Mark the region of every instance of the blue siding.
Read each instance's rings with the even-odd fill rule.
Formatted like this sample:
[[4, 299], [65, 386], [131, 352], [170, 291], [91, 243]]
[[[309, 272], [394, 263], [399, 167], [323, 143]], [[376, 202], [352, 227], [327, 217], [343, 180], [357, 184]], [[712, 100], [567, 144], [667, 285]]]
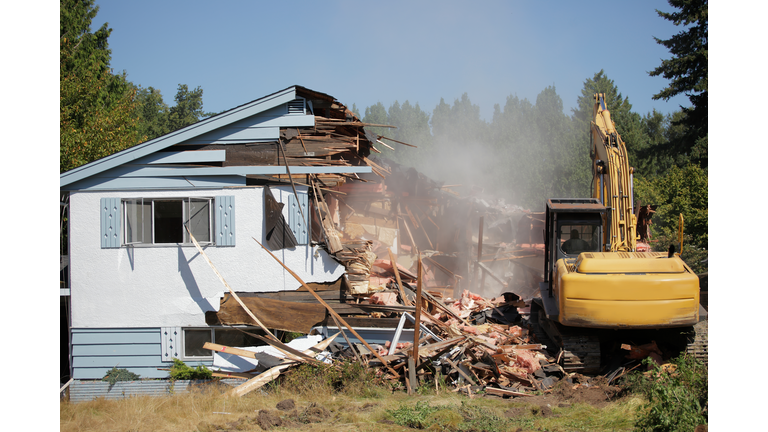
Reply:
[[235, 246], [236, 237], [235, 218], [235, 196], [217, 196], [215, 202], [215, 224], [216, 246]]
[[296, 97], [296, 87], [291, 87], [284, 90], [238, 107], [178, 130], [82, 166], [60, 174], [60, 189], [65, 190], [77, 190], [73, 183], [101, 173], [105, 171], [136, 160], [177, 144], [194, 139], [205, 134], [257, 115], [293, 101]]
[[[88, 401], [98, 398], [113, 400], [127, 398], [134, 396], [151, 396], [155, 397], [186, 393], [194, 387], [204, 386], [214, 381], [206, 380], [181, 380], [174, 382], [166, 380], [128, 381], [118, 382], [111, 386], [108, 382], [94, 381], [83, 381], [75, 380], [69, 387], [69, 400], [74, 403]], [[219, 382], [235, 387], [244, 383], [246, 380], [232, 379], [223, 379]]]
[[[162, 361], [161, 328], [108, 329], [72, 328], [72, 357], [73, 379], [102, 379], [112, 367], [125, 368], [143, 378], [168, 378], [168, 371], [157, 370], [161, 368], [168, 368], [168, 363]], [[198, 362], [210, 367], [213, 360], [206, 362]], [[191, 366], [198, 364], [192, 361]]]
[[129, 189], [133, 190], [146, 189], [180, 189], [203, 188], [218, 188], [236, 186], [245, 186], [246, 182], [245, 176], [235, 175], [228, 176], [210, 176], [198, 177], [194, 176], [184, 177], [127, 177], [123, 178], [93, 177], [84, 180], [71, 185], [71, 190], [124, 190]]
[[101, 248], [119, 248], [121, 243], [120, 226], [120, 219], [121, 211], [119, 198], [101, 198], [100, 202], [101, 210]]
[[183, 163], [221, 162], [226, 161], [226, 150], [199, 150], [197, 151], [167, 152], [162, 152], [156, 153], [132, 162], [132, 164], [160, 164]]

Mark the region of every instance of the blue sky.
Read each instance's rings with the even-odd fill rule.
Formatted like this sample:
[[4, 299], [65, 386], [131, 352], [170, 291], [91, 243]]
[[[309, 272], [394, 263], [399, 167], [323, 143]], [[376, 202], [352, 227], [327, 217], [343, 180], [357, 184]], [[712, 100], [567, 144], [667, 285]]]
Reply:
[[656, 14], [655, 10], [674, 11], [665, 0], [649, 0], [638, 2], [584, 1], [531, 2], [527, 1], [418, 1], [357, 2], [347, 1], [229, 1], [225, 2], [193, 1], [96, 0], [100, 12], [92, 24], [93, 31], [107, 21], [113, 30], [109, 40], [114, 71], [127, 71], [128, 79], [138, 85], [160, 89], [165, 101], [171, 106], [179, 83], [204, 89], [204, 110], [217, 113], [296, 84], [329, 94], [350, 107], [355, 103], [360, 111], [380, 101], [387, 109], [394, 101], [416, 103], [430, 114], [442, 97], [450, 105], [466, 92], [486, 120], [491, 120], [494, 104], [504, 105], [507, 97], [514, 94], [535, 103], [536, 96], [548, 86], [555, 86], [569, 115], [586, 80], [602, 69], [641, 115], [655, 109], [666, 114], [688, 105], [687, 97], [677, 97], [667, 102], [650, 99], [668, 84], [666, 79], [647, 75], [671, 54], [652, 37], [667, 38], [681, 30]]

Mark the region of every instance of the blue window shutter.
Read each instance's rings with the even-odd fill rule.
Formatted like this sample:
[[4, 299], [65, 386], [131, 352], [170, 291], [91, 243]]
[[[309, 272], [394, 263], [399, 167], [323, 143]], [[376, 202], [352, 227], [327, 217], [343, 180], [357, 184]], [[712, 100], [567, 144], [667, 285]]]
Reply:
[[307, 225], [302, 217], [302, 211], [305, 216], [309, 216], [308, 207], [308, 194], [301, 193], [297, 195], [299, 199], [297, 202], [295, 194], [289, 195], [288, 205], [289, 203], [289, 226], [299, 244], [308, 244], [308, 232]]
[[100, 202], [101, 206], [101, 248], [119, 248], [121, 243], [120, 224], [120, 217], [121, 213], [120, 198], [101, 198]]
[[215, 216], [216, 246], [235, 246], [235, 196], [217, 196], [215, 200], [216, 212]]
[[161, 327], [161, 347], [162, 351], [161, 358], [162, 362], [172, 362], [174, 358], [181, 358], [181, 346], [182, 332], [180, 327]]

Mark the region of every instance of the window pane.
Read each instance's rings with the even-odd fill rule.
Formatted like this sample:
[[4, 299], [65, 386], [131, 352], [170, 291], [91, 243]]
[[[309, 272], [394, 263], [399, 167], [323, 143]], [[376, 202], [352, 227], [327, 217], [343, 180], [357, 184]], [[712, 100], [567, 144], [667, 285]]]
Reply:
[[142, 199], [130, 199], [124, 201], [125, 215], [125, 244], [141, 243], [145, 242], [144, 231], [144, 217], [145, 213], [143, 210], [144, 207]]
[[[189, 204], [189, 228], [196, 240], [200, 243], [210, 243], [210, 200], [208, 199], [203, 200], [199, 199], [190, 199]], [[188, 237], [185, 229], [185, 239]], [[191, 243], [191, 240], [186, 241]]]
[[208, 357], [212, 356], [212, 352], [208, 349], [204, 349], [203, 346], [206, 342], [212, 342], [211, 337], [211, 330], [184, 330], [184, 357]]
[[183, 243], [184, 238], [183, 233], [183, 200], [154, 200], [154, 233], [155, 243]]
[[[240, 331], [231, 329], [215, 329], [215, 343], [231, 347], [240, 347], [261, 346], [267, 344], [259, 340]], [[253, 334], [266, 335], [261, 329], [243, 329], [246, 331]]]
[[560, 237], [561, 249], [567, 254], [573, 255], [583, 252], [596, 252], [600, 250], [599, 227], [595, 225], [580, 225], [574, 224], [572, 225], [562, 225], [560, 229]]

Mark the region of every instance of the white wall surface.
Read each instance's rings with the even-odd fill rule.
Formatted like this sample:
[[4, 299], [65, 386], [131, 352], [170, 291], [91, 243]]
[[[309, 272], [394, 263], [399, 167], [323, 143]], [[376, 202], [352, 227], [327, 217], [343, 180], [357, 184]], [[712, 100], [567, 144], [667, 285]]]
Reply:
[[[151, 191], [73, 192], [70, 196], [70, 266], [72, 313], [72, 326], [76, 328], [191, 326], [205, 326], [205, 311], [218, 310], [220, 298], [228, 291], [194, 246], [167, 246], [102, 249], [100, 241], [100, 199], [110, 197], [128, 198], [185, 197], [214, 197], [218, 195], [235, 195], [236, 247], [203, 246], [204, 251], [231, 288], [237, 292], [263, 292], [298, 289], [301, 285], [288, 272], [254, 241], [253, 237], [266, 246], [264, 235], [264, 190], [261, 186], [209, 190], [169, 191]], [[344, 268], [321, 248], [300, 244], [295, 248], [272, 251], [276, 256], [306, 282], [332, 282], [343, 276]], [[288, 219], [287, 202], [292, 189], [288, 187], [270, 187], [276, 199], [286, 204], [283, 213]], [[306, 193], [306, 186], [296, 191]]]

